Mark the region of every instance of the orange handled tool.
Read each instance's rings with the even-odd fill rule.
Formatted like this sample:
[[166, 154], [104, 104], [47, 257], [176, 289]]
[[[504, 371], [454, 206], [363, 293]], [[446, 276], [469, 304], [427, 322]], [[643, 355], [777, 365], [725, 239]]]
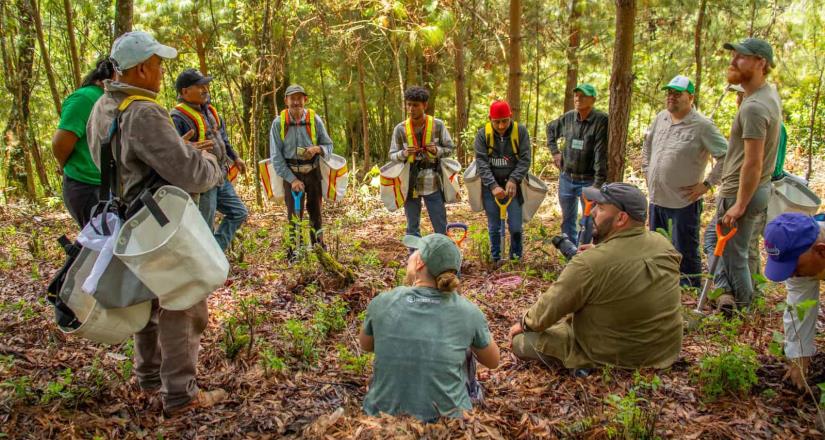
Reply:
[[710, 284], [714, 275], [719, 262], [724, 252], [724, 250], [727, 244], [737, 232], [737, 227], [735, 226], [730, 229], [727, 234], [722, 234], [722, 227], [717, 219], [716, 228], [717, 241], [713, 253], [714, 257], [709, 269], [710, 275], [705, 281], [695, 312], [700, 313], [710, 287]]
[[[451, 223], [447, 225], [447, 235], [455, 242], [457, 246], [461, 247], [462, 243], [466, 238], [468, 234], [468, 225], [464, 223]], [[463, 231], [460, 236], [456, 239], [457, 232], [453, 231]]]
[[594, 202], [587, 199], [583, 193], [582, 195], [582, 200], [584, 205], [582, 217], [580, 221], [580, 228], [578, 236], [578, 245], [589, 244], [592, 240], [592, 227], [590, 231], [588, 230], [592, 222], [591, 212]]

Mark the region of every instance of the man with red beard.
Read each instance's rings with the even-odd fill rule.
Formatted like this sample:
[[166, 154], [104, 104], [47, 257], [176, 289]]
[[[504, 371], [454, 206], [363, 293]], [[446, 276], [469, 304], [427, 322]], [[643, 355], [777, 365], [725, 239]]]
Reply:
[[729, 145], [722, 173], [722, 182], [717, 201], [716, 221], [711, 222], [705, 233], [705, 249], [709, 256], [716, 243], [716, 222], [720, 222], [725, 233], [730, 228], [737, 227], [737, 232], [727, 245], [714, 275], [715, 286], [725, 291], [718, 299], [718, 309], [729, 316], [737, 306], [743, 308], [750, 305], [754, 290], [748, 265], [748, 253], [749, 243], [760, 215], [766, 208], [770, 192], [770, 179], [775, 166], [782, 120], [780, 99], [777, 92], [765, 79], [775, 65], [771, 46], [762, 39], [748, 38], [738, 43], [725, 43], [724, 48], [733, 51], [733, 57], [727, 71], [727, 79], [730, 84], [739, 84], [745, 91], [744, 98], [734, 119], [729, 140]]

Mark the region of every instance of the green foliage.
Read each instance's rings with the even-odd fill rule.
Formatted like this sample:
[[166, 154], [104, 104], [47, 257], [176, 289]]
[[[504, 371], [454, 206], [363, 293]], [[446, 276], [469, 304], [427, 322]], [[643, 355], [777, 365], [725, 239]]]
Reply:
[[40, 404], [48, 404], [56, 399], [74, 400], [75, 394], [72, 388], [73, 374], [71, 368], [68, 368], [63, 370], [56, 381], [49, 381], [46, 385], [42, 392], [40, 399]]
[[664, 236], [668, 241], [672, 241], [673, 222], [673, 218], [669, 218], [668, 221], [667, 229], [661, 228], [656, 228], [656, 232], [657, 232]]
[[23, 403], [27, 403], [33, 400], [36, 396], [29, 376], [24, 375], [16, 378], [8, 379], [0, 383], [0, 388], [9, 388], [13, 390], [13, 394], [14, 400]]
[[648, 390], [656, 391], [661, 384], [660, 378], [656, 375], [649, 381], [642, 377], [638, 370], [634, 374], [634, 386], [623, 396], [611, 394], [606, 398], [606, 402], [612, 407], [612, 418], [606, 430], [609, 438], [626, 439], [653, 439], [660, 438], [655, 433], [656, 424], [659, 414], [659, 410], [653, 406], [652, 402], [640, 395]]
[[0, 313], [4, 313], [9, 312], [19, 315], [25, 322], [35, 317], [37, 314], [30, 302], [22, 298], [17, 301], [12, 303], [0, 303]]
[[346, 371], [348, 371], [358, 375], [362, 375], [366, 373], [372, 363], [374, 357], [373, 353], [356, 354], [352, 352], [343, 344], [339, 344], [337, 347], [339, 360], [342, 362], [341, 367]]
[[472, 242], [471, 252], [479, 262], [484, 263], [491, 261], [491, 245], [490, 245], [488, 232], [486, 228], [475, 225], [471, 225], [468, 233], [471, 244]]
[[336, 332], [342, 330], [346, 325], [346, 314], [349, 312], [346, 304], [340, 297], [336, 297], [329, 303], [318, 302], [316, 311], [312, 318], [314, 326], [320, 335], [325, 336], [331, 332]]
[[283, 324], [282, 331], [289, 345], [291, 354], [295, 356], [307, 366], [314, 364], [317, 360], [319, 353], [316, 347], [316, 342], [319, 336], [312, 326], [302, 321], [295, 319], [289, 319]]
[[742, 344], [734, 344], [728, 347], [723, 348], [722, 352], [717, 355], [705, 355], [700, 359], [698, 379], [705, 400], [712, 401], [727, 393], [738, 395], [746, 395], [757, 381], [756, 371], [759, 369], [759, 365], [755, 351], [750, 347]]
[[266, 346], [259, 353], [259, 363], [264, 370], [265, 374], [268, 375], [275, 373], [281, 373], [287, 370], [287, 365], [284, 359], [277, 355], [273, 348]]

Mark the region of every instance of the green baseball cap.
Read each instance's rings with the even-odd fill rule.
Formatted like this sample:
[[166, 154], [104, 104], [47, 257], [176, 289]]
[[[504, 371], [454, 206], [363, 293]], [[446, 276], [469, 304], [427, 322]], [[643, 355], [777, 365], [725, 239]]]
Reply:
[[757, 38], [747, 38], [738, 43], [724, 43], [723, 48], [728, 50], [732, 50], [744, 55], [758, 56], [765, 59], [773, 67], [775, 67], [772, 48], [770, 44], [764, 40]]
[[436, 277], [449, 270], [459, 272], [461, 265], [461, 253], [454, 241], [446, 235], [435, 233], [423, 237], [419, 237], [411, 235], [407, 235], [402, 239], [403, 244], [410, 248], [417, 249], [420, 253], [422, 259], [430, 275]]
[[578, 91], [587, 96], [593, 97], [597, 97], [597, 93], [595, 88], [594, 86], [590, 84], [584, 83], [585, 84], [580, 84], [573, 90], [574, 92]]
[[686, 91], [690, 94], [693, 95], [695, 91], [695, 87], [693, 83], [687, 77], [680, 75], [676, 75], [667, 85], [662, 88], [662, 90], [674, 90], [680, 92]]

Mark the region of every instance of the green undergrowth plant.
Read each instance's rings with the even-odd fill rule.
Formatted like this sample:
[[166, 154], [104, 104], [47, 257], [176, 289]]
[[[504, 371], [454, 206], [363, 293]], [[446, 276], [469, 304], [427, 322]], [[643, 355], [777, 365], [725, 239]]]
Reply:
[[481, 227], [477, 225], [471, 225], [468, 233], [471, 244], [471, 254], [481, 263], [486, 263], [491, 261], [491, 251], [488, 232], [486, 228]]
[[703, 398], [707, 401], [713, 401], [726, 394], [742, 396], [747, 395], [758, 380], [756, 374], [759, 367], [756, 352], [750, 347], [743, 344], [736, 343], [723, 347], [719, 354], [706, 354], [701, 357], [698, 368], [697, 378]]
[[661, 409], [661, 404], [656, 405], [654, 400], [646, 396], [658, 389], [661, 384], [660, 378], [655, 375], [649, 380], [636, 371], [634, 375], [634, 385], [623, 395], [613, 394], [607, 395], [606, 402], [610, 408], [610, 419], [606, 431], [608, 438], [628, 440], [635, 439], [660, 439], [656, 434], [656, 426]]
[[346, 316], [349, 310], [345, 302], [340, 297], [335, 297], [331, 302], [325, 303], [320, 300], [311, 301], [315, 310], [309, 320], [303, 321], [295, 318], [289, 319], [281, 326], [281, 333], [287, 342], [289, 354], [295, 359], [301, 363], [303, 367], [312, 367], [317, 361], [320, 354], [319, 347], [330, 333], [343, 330], [346, 326]]
[[338, 352], [338, 357], [341, 362], [341, 367], [346, 371], [359, 375], [365, 374], [368, 370], [374, 358], [373, 353], [366, 353], [360, 354], [350, 351], [344, 344], [340, 344], [337, 346]]
[[277, 352], [270, 346], [267, 345], [260, 347], [259, 356], [259, 362], [266, 376], [270, 376], [274, 373], [281, 373], [287, 370], [287, 365], [285, 360], [277, 354]]
[[223, 322], [222, 327], [223, 332], [220, 344], [228, 359], [235, 359], [245, 347], [249, 356], [254, 345], [256, 334], [256, 330], [263, 320], [263, 316], [258, 312], [259, 300], [254, 296], [238, 299], [236, 314], [230, 316]]

